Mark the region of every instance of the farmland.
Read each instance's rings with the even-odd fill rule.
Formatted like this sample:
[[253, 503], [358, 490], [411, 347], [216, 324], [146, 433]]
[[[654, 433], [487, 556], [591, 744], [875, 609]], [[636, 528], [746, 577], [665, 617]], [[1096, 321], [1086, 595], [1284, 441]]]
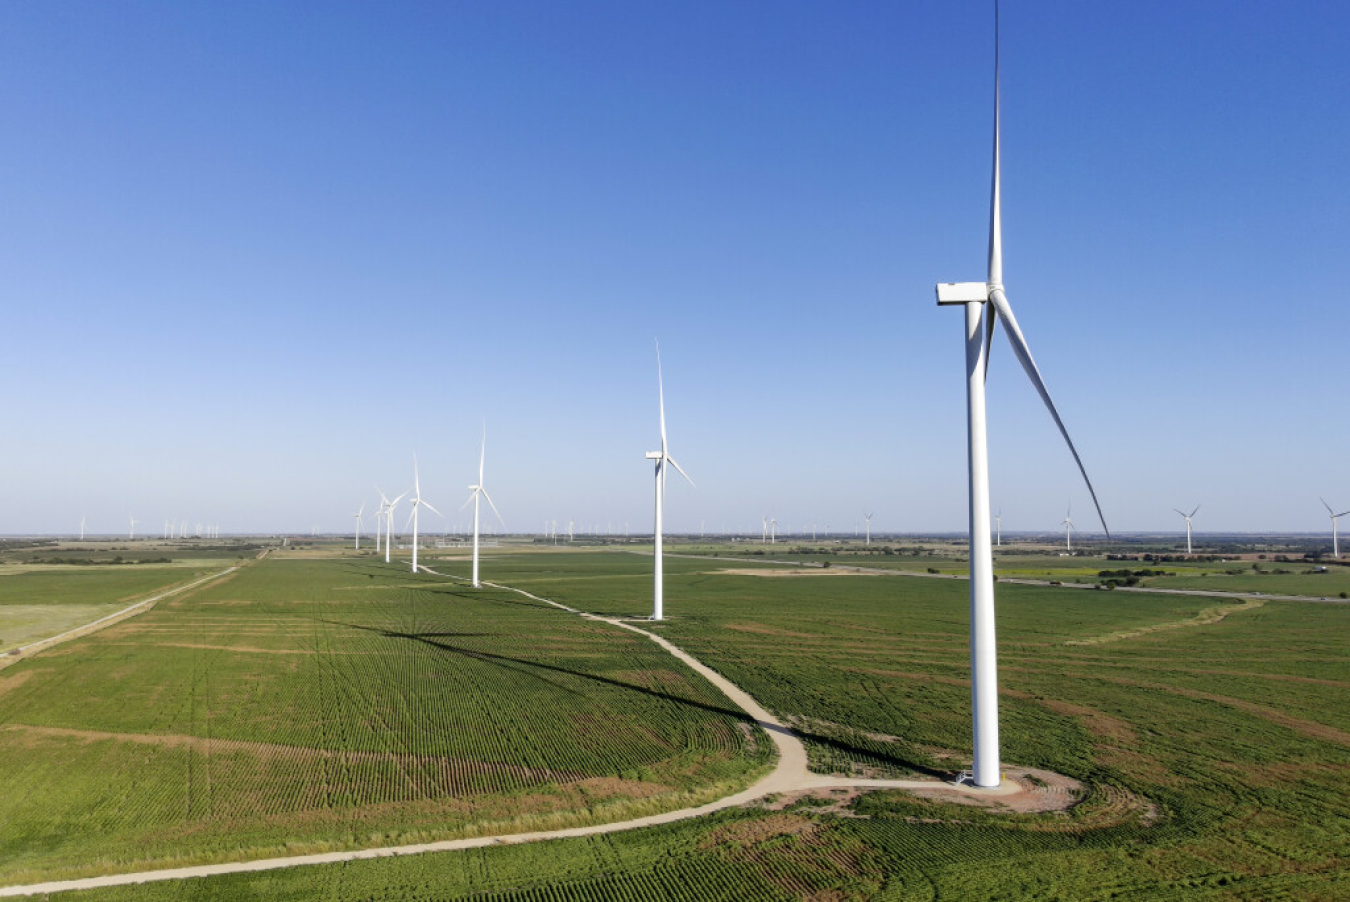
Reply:
[[[1350, 894], [1350, 606], [1078, 591], [1004, 584], [998, 589], [1003, 758], [1082, 780], [1082, 798], [1068, 813], [1016, 814], [889, 793], [799, 799], [623, 834], [87, 892], [72, 898], [771, 899], [806, 897], [904, 899], [963, 898], [1324, 899]], [[679, 671], [640, 638], [526, 603], [516, 595], [397, 572], [355, 557], [307, 560], [297, 553], [137, 619], [142, 631], [84, 639], [80, 652], [25, 665], [90, 669], [92, 684], [117, 678], [125, 693], [156, 685], [212, 712], [208, 718], [132, 699], [104, 713], [68, 687], [32, 697], [38, 676], [0, 698], [0, 762], [28, 761], [18, 783], [42, 785], [49, 806], [60, 782], [31, 763], [33, 729], [18, 743], [12, 723], [147, 735], [197, 736], [370, 753], [391, 729], [405, 743], [462, 758], [658, 782], [688, 794], [745, 779], [764, 760], [734, 741], [736, 720], [697, 679], [638, 679], [634, 671]], [[739, 684], [804, 734], [816, 768], [867, 774], [923, 774], [957, 769], [969, 744], [966, 586], [957, 580], [836, 575], [781, 580], [725, 571], [782, 569], [744, 561], [667, 560], [667, 622], [653, 628]], [[149, 842], [157, 860], [190, 853], [225, 859], [244, 849], [325, 848], [452, 833], [444, 821], [519, 817], [520, 799], [568, 795], [565, 781], [541, 785], [501, 769], [466, 795], [451, 787], [416, 795], [383, 780], [378, 761], [347, 755], [267, 769], [225, 742], [209, 760], [214, 776], [183, 781], [189, 758], [160, 780], [134, 771], [183, 747], [60, 737], [49, 728], [42, 750], [92, 756], [83, 765], [62, 764], [67, 780], [83, 766], [114, 774], [107, 797], [134, 797], [159, 781], [175, 785], [172, 804], [143, 806], [158, 830], [142, 830], [109, 799], [83, 813], [73, 787], [60, 817], [37, 818], [38, 794], [0, 813], [0, 824], [19, 813], [24, 829], [6, 827], [0, 860], [30, 877], [81, 872], [80, 861], [128, 870], [127, 842]], [[499, 550], [484, 562], [490, 578], [582, 609], [619, 616], [647, 613], [651, 559], [634, 553]], [[557, 733], [524, 712], [571, 700], [532, 677], [495, 689], [502, 668], [563, 683], [609, 706], [605, 742], [557, 752], [546, 744]], [[626, 720], [684, 733], [693, 754], [635, 748], [616, 741]], [[491, 709], [516, 705], [519, 734], [490, 745], [459, 731], [492, 726]], [[395, 686], [421, 714], [401, 721], [379, 707], [386, 697], [370, 686]], [[430, 554], [427, 564], [462, 574], [463, 556]], [[604, 821], [641, 804], [630, 797], [594, 814]], [[420, 692], [432, 672], [455, 691]], [[58, 839], [71, 826], [87, 831], [80, 847]], [[97, 823], [112, 828], [118, 841], [88, 839]], [[130, 745], [134, 759], [117, 770], [116, 751]], [[154, 642], [154, 664], [133, 646]], [[316, 724], [302, 721], [309, 711], [331, 711]]]
[[0, 797], [0, 873], [7, 884], [38, 875], [91, 873], [102, 869], [414, 840], [610, 820], [729, 795], [766, 767], [770, 750], [719, 694], [645, 640], [501, 593], [476, 593], [374, 561], [265, 560], [212, 585], [163, 601], [152, 611], [7, 669], [0, 695], [0, 758], [11, 790]]

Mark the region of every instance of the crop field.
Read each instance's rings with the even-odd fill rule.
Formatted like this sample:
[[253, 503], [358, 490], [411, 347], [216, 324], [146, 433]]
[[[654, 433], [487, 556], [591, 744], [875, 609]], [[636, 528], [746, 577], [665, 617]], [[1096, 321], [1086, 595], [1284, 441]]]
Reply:
[[721, 694], [644, 638], [500, 592], [472, 592], [440, 578], [410, 576], [401, 566], [349, 559], [259, 561], [228, 577], [158, 603], [154, 610], [21, 662], [0, 674], [0, 870], [3, 884], [142, 867], [610, 821], [700, 803], [740, 789], [769, 766], [769, 744]]
[[210, 569], [198, 563], [190, 567], [156, 566], [95, 566], [77, 567], [30, 565], [0, 565], [0, 652], [63, 632], [124, 608], [155, 592], [189, 581]]
[[[1238, 601], [1007, 585], [999, 586], [1001, 724], [1004, 761], [1056, 771], [1083, 783], [1069, 812], [1015, 813], [888, 792], [810, 796], [630, 833], [73, 894], [94, 899], [373, 898], [522, 900], [675, 899], [1335, 899], [1350, 894], [1350, 605], [1255, 600]], [[946, 773], [966, 765], [969, 743], [967, 587], [962, 581], [821, 573], [769, 576], [788, 568], [746, 560], [667, 559], [667, 622], [654, 628], [746, 689], [805, 735], [815, 769], [863, 774]], [[484, 560], [487, 578], [598, 613], [642, 615], [650, 609], [650, 557], [616, 552], [501, 551]], [[277, 647], [306, 647], [283, 622], [326, 607], [342, 585], [383, 580], [379, 567], [347, 559], [353, 577], [338, 579], [320, 561], [253, 567], [236, 581], [182, 602], [177, 616], [192, 624], [243, 595], [271, 598], [256, 614], [276, 621]], [[609, 628], [546, 613], [507, 594], [484, 593], [471, 624], [455, 622], [454, 632], [512, 633], [516, 657], [566, 631]], [[462, 587], [404, 575], [388, 590], [361, 595], [368, 619], [391, 618], [389, 594], [409, 593], [421, 599], [399, 617], [430, 619], [443, 593], [458, 610], [469, 605]], [[343, 631], [307, 623], [310, 646], [349, 650]], [[737, 746], [716, 767], [743, 770], [758, 760]], [[0, 722], [7, 724], [16, 719], [9, 695], [0, 695]], [[246, 736], [243, 716], [220, 715], [224, 727]], [[273, 586], [291, 566], [305, 588]], [[231, 691], [217, 682], [209, 695], [218, 711]], [[499, 753], [523, 761], [533, 749], [519, 743]], [[261, 644], [256, 634], [240, 632], [230, 643]], [[171, 612], [155, 610], [159, 630], [172, 626]], [[461, 573], [462, 560], [446, 558], [437, 568]], [[190, 841], [216, 828], [202, 816]], [[435, 640], [463, 647], [472, 640], [461, 636]], [[0, 861], [13, 857], [12, 841], [0, 846]], [[322, 619], [352, 622], [354, 610]], [[458, 695], [484, 691], [465, 684]]]

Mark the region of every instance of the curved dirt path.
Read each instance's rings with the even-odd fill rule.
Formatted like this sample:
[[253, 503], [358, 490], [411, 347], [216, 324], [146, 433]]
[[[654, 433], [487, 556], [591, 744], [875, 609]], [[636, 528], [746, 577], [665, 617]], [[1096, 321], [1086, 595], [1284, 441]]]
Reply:
[[[711, 682], [764, 729], [778, 750], [778, 762], [770, 773], [745, 790], [703, 805], [612, 823], [553, 830], [478, 837], [423, 843], [155, 870], [16, 886], [0, 887], [0, 898], [279, 869], [315, 864], [334, 863], [606, 834], [677, 822], [748, 804], [771, 795], [827, 788], [931, 790], [938, 789], [984, 798], [1015, 795], [1024, 791], [1019, 783], [1006, 779], [999, 787], [984, 789], [932, 780], [859, 779], [818, 775], [809, 771], [806, 747], [793, 732], [742, 689], [663, 637], [623, 620], [587, 613], [514, 587], [483, 581], [486, 586], [515, 593], [592, 621], [602, 622], [646, 636]], [[461, 578], [420, 567], [429, 574], [465, 581]]]

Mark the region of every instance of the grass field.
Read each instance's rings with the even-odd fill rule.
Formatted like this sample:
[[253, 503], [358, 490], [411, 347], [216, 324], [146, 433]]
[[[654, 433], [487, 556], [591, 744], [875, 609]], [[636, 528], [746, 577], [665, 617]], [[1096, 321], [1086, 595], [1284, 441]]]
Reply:
[[375, 561], [264, 561], [212, 585], [166, 600], [147, 613], [9, 668], [0, 677], [0, 761], [9, 789], [0, 796], [0, 879], [7, 883], [53, 874], [79, 874], [173, 862], [438, 838], [613, 820], [728, 795], [767, 767], [769, 747], [719, 693], [644, 639], [500, 592], [476, 593]]
[[195, 562], [188, 566], [51, 566], [28, 564], [0, 564], [0, 652], [63, 632], [124, 608], [159, 591], [190, 581], [221, 562], [209, 560]]
[[[782, 810], [744, 809], [686, 823], [618, 835], [83, 893], [93, 899], [243, 898], [576, 900], [595, 899], [1335, 899], [1350, 896], [1350, 607], [1315, 603], [1249, 602], [1004, 585], [998, 587], [1003, 749], [1005, 761], [1055, 770], [1085, 782], [1085, 794], [1067, 814], [1012, 814], [879, 792], [852, 799], [801, 799]], [[922, 773], [960, 768], [969, 748], [967, 587], [960, 581], [818, 574], [794, 577], [728, 574], [724, 569], [771, 570], [744, 561], [667, 560], [666, 635], [804, 729], [817, 769]], [[612, 552], [512, 552], [504, 549], [485, 560], [485, 576], [589, 611], [645, 615], [650, 605], [650, 557]], [[330, 562], [274, 565], [301, 568], [300, 587], [276, 587], [279, 571], [256, 567], [238, 581], [155, 613], [157, 629], [208, 629], [227, 602], [263, 595], [257, 614], [284, 647], [305, 647], [287, 621], [327, 607], [340, 587], [360, 580], [325, 577]], [[455, 598], [454, 632], [511, 633], [512, 651], [472, 645], [473, 650], [523, 659], [584, 623], [550, 617], [505, 595], [483, 594], [465, 623], [466, 589], [400, 577], [395, 591], [420, 599], [396, 617], [429, 620], [438, 592]], [[291, 656], [300, 669], [271, 677], [268, 705], [299, 721], [297, 708], [280, 705], [314, 657]], [[204, 674], [235, 672], [200, 659], [193, 669], [216, 711], [239, 692]], [[321, 620], [394, 619], [388, 593], [372, 592], [353, 610]], [[348, 698], [369, 675], [341, 656], [327, 692]], [[354, 651], [334, 625], [317, 626], [309, 615], [312, 647]], [[189, 724], [137, 726], [125, 710], [107, 717], [120, 728], [187, 732]], [[259, 727], [242, 711], [211, 717], [241, 735]], [[89, 639], [82, 667], [118, 666]], [[33, 718], [31, 706], [18, 719], [9, 693], [0, 696], [0, 723]], [[359, 705], [328, 720], [328, 734], [358, 722]], [[216, 829], [202, 811], [188, 842]], [[257, 632], [240, 632], [218, 644], [264, 642]], [[428, 667], [448, 667], [445, 649], [428, 649]], [[236, 811], [233, 829], [215, 836], [219, 848], [249, 819]], [[499, 754], [525, 757], [537, 750], [519, 741]], [[459, 648], [488, 636], [436, 638]], [[716, 767], [748, 767], [742, 750]], [[461, 573], [462, 559], [435, 561], [431, 565]], [[465, 682], [455, 696], [484, 692], [482, 684]], [[365, 650], [382, 661], [391, 651], [377, 644]], [[15, 752], [0, 745], [7, 775]], [[515, 686], [497, 704], [520, 701]], [[422, 625], [385, 632], [424, 634]], [[15, 854], [11, 844], [0, 846], [0, 861]], [[355, 822], [361, 806], [341, 809]], [[269, 827], [297, 825], [284, 816]], [[353, 574], [372, 568], [348, 561]]]

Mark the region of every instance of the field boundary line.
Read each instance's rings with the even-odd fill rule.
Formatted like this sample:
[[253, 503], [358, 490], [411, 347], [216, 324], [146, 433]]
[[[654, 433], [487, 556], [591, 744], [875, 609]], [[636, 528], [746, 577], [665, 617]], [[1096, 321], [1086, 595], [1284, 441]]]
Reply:
[[[702, 805], [622, 821], [552, 830], [473, 837], [425, 843], [370, 848], [172, 868], [0, 887], [0, 897], [13, 897], [262, 871], [320, 864], [337, 863], [609, 834], [692, 819], [754, 802], [767, 796], [822, 789], [863, 789], [942, 790], [985, 798], [1022, 794], [1024, 787], [1007, 777], [999, 787], [982, 789], [935, 780], [902, 780], [835, 777], [810, 773], [806, 748], [795, 732], [761, 706], [750, 694], [663, 637], [618, 618], [611, 618], [585, 612], [521, 589], [482, 580], [484, 586], [515, 593], [588, 620], [605, 623], [643, 635], [706, 678], [764, 729], [778, 750], [778, 761], [771, 772], [744, 790]], [[468, 583], [468, 579], [419, 566], [426, 574]]]
[[165, 590], [106, 616], [56, 635], [21, 646], [6, 652], [0, 662], [0, 669], [31, 657], [66, 641], [92, 634], [104, 628], [148, 610], [161, 600], [197, 587], [205, 583], [225, 576], [237, 570], [238, 566], [231, 566], [220, 572], [201, 577], [186, 584]]

